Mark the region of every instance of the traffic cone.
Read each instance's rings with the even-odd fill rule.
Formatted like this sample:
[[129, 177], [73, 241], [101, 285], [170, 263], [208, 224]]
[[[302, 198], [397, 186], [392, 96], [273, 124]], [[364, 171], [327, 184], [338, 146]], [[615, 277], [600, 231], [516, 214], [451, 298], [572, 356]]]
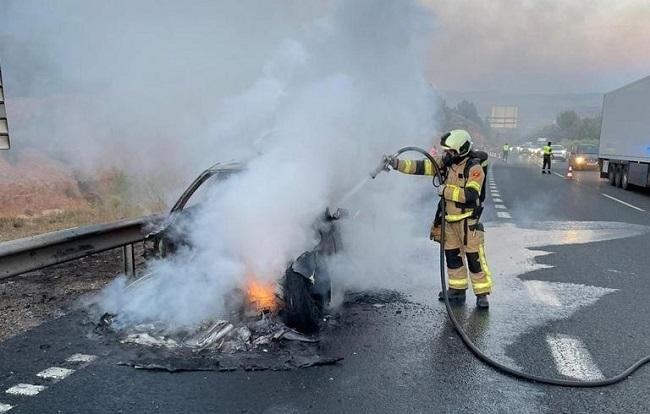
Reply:
[[573, 169], [571, 165], [568, 165], [568, 167], [565, 174], [565, 179], [569, 180], [573, 180]]

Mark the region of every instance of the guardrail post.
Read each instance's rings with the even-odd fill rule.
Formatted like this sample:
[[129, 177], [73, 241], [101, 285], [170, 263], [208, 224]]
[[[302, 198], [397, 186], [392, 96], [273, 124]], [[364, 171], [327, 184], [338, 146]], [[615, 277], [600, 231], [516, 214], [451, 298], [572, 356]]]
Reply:
[[123, 253], [124, 273], [129, 277], [135, 277], [135, 261], [133, 244], [123, 245]]

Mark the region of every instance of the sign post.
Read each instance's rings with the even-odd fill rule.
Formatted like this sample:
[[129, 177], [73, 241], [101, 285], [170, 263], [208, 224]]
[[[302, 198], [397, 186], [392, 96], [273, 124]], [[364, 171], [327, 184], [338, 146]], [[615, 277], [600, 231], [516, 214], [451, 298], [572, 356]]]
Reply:
[[5, 105], [5, 96], [3, 86], [1, 69], [0, 71], [0, 150], [9, 150], [10, 148], [9, 130]]

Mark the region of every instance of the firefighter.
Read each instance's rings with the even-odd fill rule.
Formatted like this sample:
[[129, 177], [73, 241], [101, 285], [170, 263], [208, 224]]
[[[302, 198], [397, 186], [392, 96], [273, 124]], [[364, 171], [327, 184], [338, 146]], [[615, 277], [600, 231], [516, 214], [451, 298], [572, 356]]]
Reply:
[[551, 164], [552, 152], [551, 143], [550, 141], [546, 144], [548, 145], [543, 146], [543, 159], [542, 174], [551, 174], [550, 167], [551, 169]]
[[510, 148], [508, 143], [505, 143], [502, 148], [502, 157], [505, 162], [509, 161], [508, 160], [508, 159]]
[[[446, 220], [446, 229], [444, 250], [448, 269], [449, 300], [455, 303], [464, 303], [468, 286], [467, 273], [468, 267], [473, 290], [477, 299], [476, 304], [478, 308], [489, 309], [488, 296], [492, 288], [491, 276], [485, 256], [484, 245], [484, 226], [479, 222], [485, 191], [483, 187], [487, 165], [487, 154], [472, 151], [472, 139], [466, 130], [453, 130], [441, 137], [441, 146], [444, 151], [442, 155], [434, 158], [443, 171], [443, 183], [439, 186], [440, 203], [445, 202], [446, 216], [441, 218], [440, 205], [431, 229], [429, 238], [440, 243], [441, 231], [441, 220]], [[424, 175], [435, 175], [435, 170], [430, 160], [404, 160], [388, 157], [391, 168], [407, 174]], [[439, 292], [439, 300], [443, 300], [443, 292]]]

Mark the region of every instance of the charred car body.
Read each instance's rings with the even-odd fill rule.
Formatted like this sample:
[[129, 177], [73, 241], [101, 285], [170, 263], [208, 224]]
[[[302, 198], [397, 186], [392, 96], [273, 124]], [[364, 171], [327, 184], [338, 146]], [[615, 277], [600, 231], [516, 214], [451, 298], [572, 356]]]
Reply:
[[[276, 296], [278, 303], [277, 310], [286, 325], [305, 333], [317, 332], [325, 310], [331, 299], [331, 279], [325, 266], [325, 257], [334, 254], [340, 249], [341, 243], [336, 221], [344, 214], [341, 210], [331, 214], [328, 209], [315, 224], [320, 240], [314, 248], [303, 253], [289, 264], [279, 283]], [[171, 209], [167, 217], [151, 232], [147, 235], [145, 242], [145, 258], [163, 258], [174, 254], [181, 245], [189, 246], [186, 230], [197, 210], [197, 204], [190, 205], [198, 190], [214, 185], [246, 169], [242, 163], [217, 163], [201, 173], [182, 194]]]

